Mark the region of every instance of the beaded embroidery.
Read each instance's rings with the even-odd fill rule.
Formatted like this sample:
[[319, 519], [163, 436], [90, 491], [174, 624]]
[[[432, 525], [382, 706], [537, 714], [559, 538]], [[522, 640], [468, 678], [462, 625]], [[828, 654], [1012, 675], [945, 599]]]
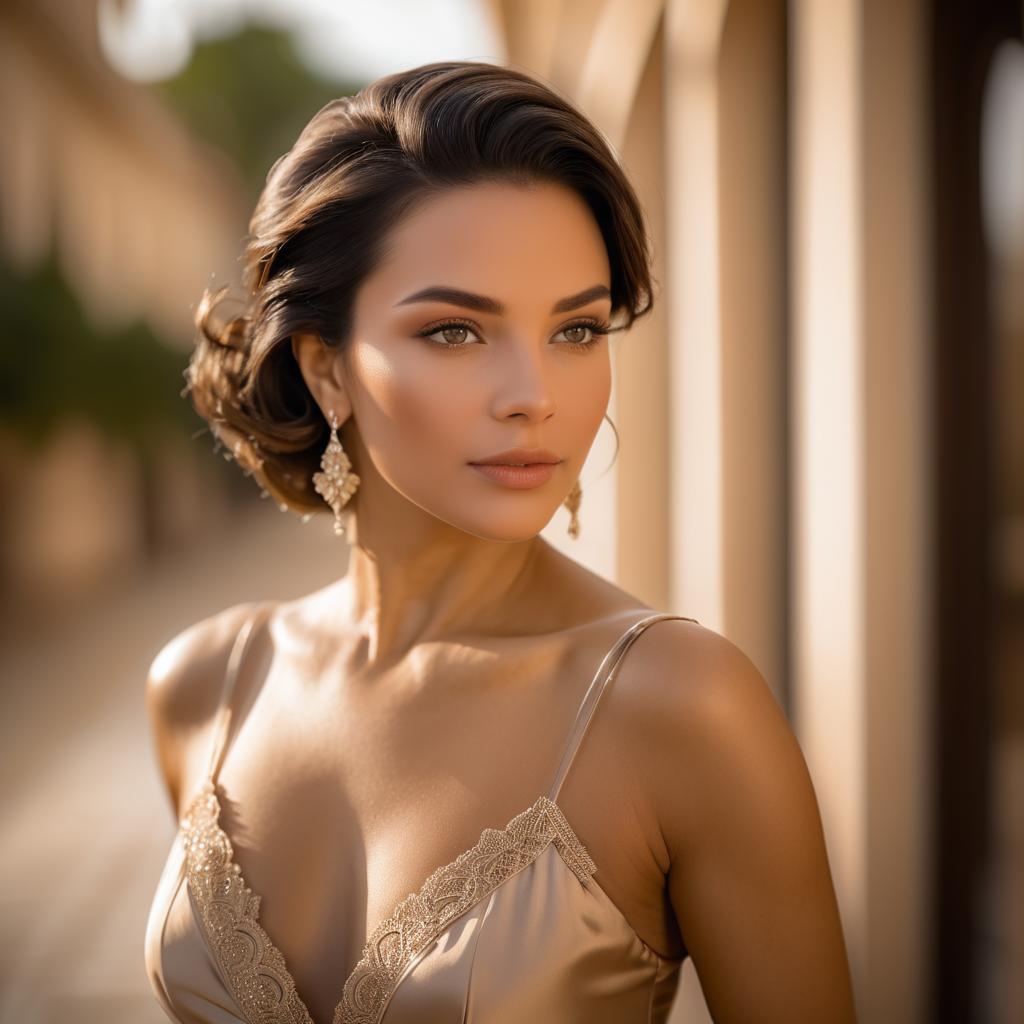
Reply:
[[[515, 816], [502, 830], [486, 828], [476, 844], [453, 861], [435, 870], [417, 892], [408, 894], [371, 935], [363, 947], [361, 958], [345, 983], [342, 998], [334, 1012], [333, 1024], [377, 1024], [406, 967], [454, 920], [539, 856], [553, 842], [563, 860], [585, 886], [597, 867], [556, 803], [543, 795], [531, 807]], [[188, 886], [198, 904], [206, 940], [225, 977], [225, 981], [249, 1024], [314, 1024], [287, 969], [284, 958], [258, 921], [260, 897], [248, 887], [234, 858], [230, 839], [219, 826], [220, 808], [212, 781], [208, 779], [181, 821], [187, 864]]]

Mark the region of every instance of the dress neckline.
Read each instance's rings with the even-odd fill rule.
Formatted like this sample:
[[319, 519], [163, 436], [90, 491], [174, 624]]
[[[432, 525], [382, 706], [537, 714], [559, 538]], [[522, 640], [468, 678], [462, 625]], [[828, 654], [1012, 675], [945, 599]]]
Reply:
[[[682, 961], [662, 956], [643, 940], [593, 876], [598, 868], [557, 803], [543, 794], [500, 829], [485, 827], [476, 843], [453, 860], [435, 869], [416, 892], [410, 892], [367, 936], [360, 957], [344, 983], [341, 998], [334, 1008], [331, 1024], [376, 1024], [403, 978], [433, 943], [453, 922], [535, 860], [552, 844], [582, 885], [598, 895], [634, 937], [645, 954], [664, 964]], [[250, 1024], [271, 1019], [289, 1024], [315, 1024], [279, 949], [259, 921], [260, 895], [251, 890], [234, 858], [231, 840], [220, 825], [221, 807], [213, 780], [208, 778], [191, 802], [179, 826], [185, 849], [188, 891], [198, 907], [202, 934], [230, 992]]]
[[[359, 960], [346, 979], [330, 1024], [377, 1024], [398, 985], [440, 934], [454, 921], [554, 845], [562, 861], [626, 928], [644, 955], [663, 965], [681, 963], [684, 958], [667, 958], [647, 944], [593, 876], [598, 868], [558, 805], [558, 794], [603, 692], [632, 641], [657, 620], [690, 618], [664, 612], [648, 611], [624, 631], [606, 653], [580, 705], [551, 788], [499, 829], [486, 827], [474, 845], [431, 873], [417, 892], [410, 893], [368, 934]], [[178, 824], [186, 856], [188, 894], [199, 911], [200, 930], [224, 981], [249, 1024], [272, 1020], [286, 1024], [315, 1024], [279, 949], [259, 921], [260, 896], [248, 885], [234, 856], [231, 840], [221, 826], [222, 809], [216, 793], [216, 779], [227, 745], [231, 692], [261, 608], [244, 623], [231, 652], [208, 771], [204, 782]]]

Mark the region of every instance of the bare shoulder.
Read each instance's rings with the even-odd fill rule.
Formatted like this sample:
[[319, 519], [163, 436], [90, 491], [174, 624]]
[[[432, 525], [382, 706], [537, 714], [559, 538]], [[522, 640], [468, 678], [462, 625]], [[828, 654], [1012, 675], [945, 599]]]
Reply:
[[[633, 646], [620, 671], [627, 676], [631, 730], [638, 738], [637, 756], [644, 759], [645, 775], [651, 785], [650, 797], [671, 852], [681, 853], [696, 835], [706, 835], [708, 814], [731, 796], [729, 789], [739, 783], [736, 773], [749, 769], [759, 776], [771, 769], [779, 785], [803, 786], [806, 767], [793, 731], [767, 680], [746, 653], [728, 638], [696, 622], [672, 619], [654, 623]], [[700, 778], [700, 787], [681, 784], [688, 778]]]
[[216, 706], [230, 650], [243, 624], [259, 607], [259, 602], [246, 602], [231, 606], [186, 627], [168, 640], [153, 658], [146, 679], [147, 704], [167, 726], [186, 728], [196, 725], [207, 719]]
[[231, 649], [244, 623], [260, 606], [260, 602], [244, 602], [227, 608], [190, 625], [169, 639], [158, 651], [150, 664], [145, 681], [145, 703], [158, 762], [173, 807], [180, 811], [186, 751], [193, 739], [211, 720], [221, 698], [223, 682]]
[[854, 1021], [853, 998], [843, 933], [814, 785], [798, 741], [769, 684], [750, 658], [730, 640], [696, 623], [668, 620], [657, 623], [638, 640], [628, 670], [631, 752], [642, 771], [649, 808], [663, 842], [668, 894], [684, 941], [700, 977], [708, 1007], [716, 1021]]

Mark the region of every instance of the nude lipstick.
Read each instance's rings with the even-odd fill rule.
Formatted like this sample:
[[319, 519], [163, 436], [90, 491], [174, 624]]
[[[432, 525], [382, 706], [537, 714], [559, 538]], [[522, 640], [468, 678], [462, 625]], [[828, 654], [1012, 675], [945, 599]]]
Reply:
[[468, 463], [477, 471], [498, 483], [513, 489], [528, 489], [537, 487], [549, 481], [557, 466], [562, 460], [552, 452], [542, 449], [514, 448]]

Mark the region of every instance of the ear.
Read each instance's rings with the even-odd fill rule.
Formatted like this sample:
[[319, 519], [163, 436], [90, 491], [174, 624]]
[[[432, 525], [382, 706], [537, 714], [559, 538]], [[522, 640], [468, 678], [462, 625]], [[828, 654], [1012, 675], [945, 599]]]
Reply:
[[343, 360], [339, 350], [326, 344], [319, 335], [309, 332], [298, 332], [291, 337], [292, 352], [306, 385], [329, 423], [331, 410], [336, 413], [339, 427], [352, 415], [352, 407], [346, 387]]

